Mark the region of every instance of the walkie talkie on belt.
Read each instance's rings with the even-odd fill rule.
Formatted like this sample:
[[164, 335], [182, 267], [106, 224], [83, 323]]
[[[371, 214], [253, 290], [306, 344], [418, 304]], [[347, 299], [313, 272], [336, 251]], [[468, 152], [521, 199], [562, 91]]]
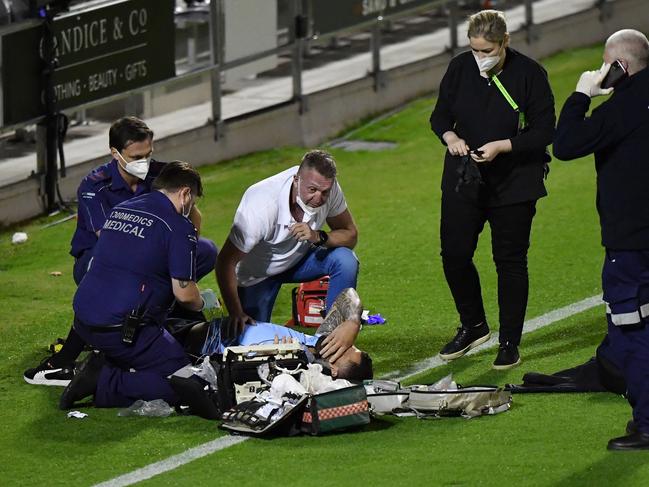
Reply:
[[134, 343], [136, 333], [137, 329], [141, 326], [141, 317], [138, 316], [137, 312], [134, 310], [129, 313], [124, 322], [122, 330], [122, 342], [130, 345]]
[[[121, 339], [123, 343], [130, 345], [134, 343], [137, 331], [143, 324], [143, 314], [141, 308], [142, 301], [140, 298], [140, 304], [128, 314], [124, 321], [122, 329], [122, 335]], [[141, 296], [144, 292], [145, 288], [145, 284], [143, 283], [140, 290]]]

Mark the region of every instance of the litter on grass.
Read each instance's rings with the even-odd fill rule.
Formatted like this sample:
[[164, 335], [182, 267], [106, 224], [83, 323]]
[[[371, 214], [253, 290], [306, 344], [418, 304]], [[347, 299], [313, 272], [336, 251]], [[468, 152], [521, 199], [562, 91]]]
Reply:
[[369, 315], [366, 324], [369, 325], [380, 325], [385, 324], [387, 320], [382, 317], [380, 313], [379, 314]]
[[67, 413], [67, 417], [70, 418], [79, 419], [83, 419], [89, 416], [88, 415], [88, 414], [78, 411], [74, 410], [76, 411], [70, 411]]
[[121, 417], [136, 416], [159, 417], [166, 417], [172, 414], [175, 410], [167, 403], [161, 399], [157, 399], [152, 401], [137, 400], [130, 406], [119, 411], [117, 415]]
[[13, 234], [12, 239], [12, 244], [20, 244], [25, 242], [29, 239], [27, 233], [23, 232], [17, 232]]
[[370, 314], [369, 310], [363, 310], [361, 317], [362, 323], [366, 325], [381, 325], [386, 323], [388, 321], [382, 317], [380, 313], [374, 314]]

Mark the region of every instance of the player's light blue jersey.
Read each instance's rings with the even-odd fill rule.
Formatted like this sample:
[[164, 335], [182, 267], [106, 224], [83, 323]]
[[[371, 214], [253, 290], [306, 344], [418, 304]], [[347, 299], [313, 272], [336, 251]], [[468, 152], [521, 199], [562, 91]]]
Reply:
[[319, 337], [305, 334], [287, 327], [265, 322], [258, 322], [254, 325], [246, 325], [243, 332], [234, 340], [221, 340], [220, 333], [220, 320], [214, 320], [210, 325], [207, 337], [202, 353], [205, 355], [210, 355], [214, 353], [223, 353], [226, 347], [240, 345], [244, 346], [249, 345], [256, 345], [273, 343], [276, 337], [281, 341], [284, 337], [293, 339], [293, 343], [299, 343], [305, 346], [315, 346]]

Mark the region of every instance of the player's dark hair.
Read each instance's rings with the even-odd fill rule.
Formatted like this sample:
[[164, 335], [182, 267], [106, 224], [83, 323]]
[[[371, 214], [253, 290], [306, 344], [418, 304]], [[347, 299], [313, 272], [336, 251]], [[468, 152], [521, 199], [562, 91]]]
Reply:
[[357, 364], [351, 362], [347, 363], [338, 369], [338, 378], [344, 379], [357, 382], [361, 382], [365, 380], [373, 379], [373, 371], [372, 360], [367, 352], [361, 352], [361, 361]]
[[159, 174], [155, 179], [153, 185], [153, 189], [160, 190], [164, 190], [170, 193], [174, 193], [185, 187], [189, 187], [194, 194], [198, 197], [202, 196], [203, 189], [200, 175], [189, 163], [181, 161], [175, 161], [164, 164], [163, 168]]
[[152, 140], [154, 133], [143, 121], [136, 117], [128, 116], [119, 119], [112, 124], [109, 130], [109, 146], [121, 152], [125, 148], [133, 143], [148, 140]]

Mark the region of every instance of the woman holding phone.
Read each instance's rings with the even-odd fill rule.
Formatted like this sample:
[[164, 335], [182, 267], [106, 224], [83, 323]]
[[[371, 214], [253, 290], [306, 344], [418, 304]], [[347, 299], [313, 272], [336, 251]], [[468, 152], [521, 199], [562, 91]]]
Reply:
[[544, 68], [532, 59], [510, 48], [506, 22], [502, 11], [484, 10], [469, 17], [468, 34], [470, 50], [453, 58], [440, 84], [438, 100], [430, 118], [431, 128], [447, 148], [442, 179], [441, 252], [445, 276], [460, 316], [460, 325], [454, 338], [441, 349], [440, 357], [447, 360], [458, 358], [490, 338], [490, 330], [485, 317], [479, 277], [472, 260], [479, 236], [486, 221], [491, 226], [492, 252], [498, 276], [498, 295], [500, 330], [500, 346], [493, 367], [497, 369], [508, 369], [520, 363], [519, 346], [528, 298], [527, 254], [536, 201], [547, 194], [543, 181], [549, 157], [545, 148], [552, 142], [555, 121], [554, 100]]

